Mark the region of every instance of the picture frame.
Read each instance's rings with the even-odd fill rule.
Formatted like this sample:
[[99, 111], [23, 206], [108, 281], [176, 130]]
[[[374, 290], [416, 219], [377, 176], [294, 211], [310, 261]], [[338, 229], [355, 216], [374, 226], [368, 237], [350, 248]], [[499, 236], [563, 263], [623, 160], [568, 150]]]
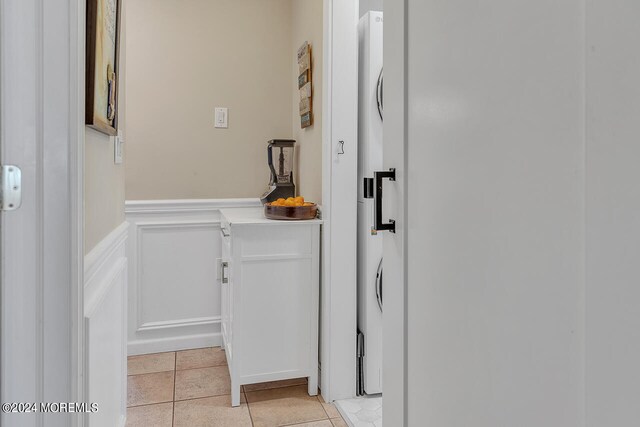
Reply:
[[86, 43], [85, 117], [85, 124], [90, 127], [108, 135], [117, 136], [118, 126], [118, 90], [120, 34], [121, 0], [87, 0]]
[[312, 75], [312, 49], [307, 40], [297, 49], [298, 75], [297, 82], [300, 96], [299, 111], [302, 129], [309, 127], [313, 125], [313, 98]]

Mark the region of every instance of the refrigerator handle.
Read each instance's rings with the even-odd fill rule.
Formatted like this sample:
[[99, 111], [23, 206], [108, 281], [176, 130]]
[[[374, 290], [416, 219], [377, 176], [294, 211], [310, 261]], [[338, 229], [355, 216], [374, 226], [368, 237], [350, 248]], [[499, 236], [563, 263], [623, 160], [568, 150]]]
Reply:
[[395, 168], [391, 168], [387, 171], [375, 171], [374, 174], [375, 187], [374, 192], [374, 227], [375, 231], [384, 231], [386, 230], [395, 233], [395, 220], [390, 219], [388, 223], [382, 223], [382, 203], [383, 183], [383, 179], [387, 178], [391, 181], [395, 181], [396, 175]]

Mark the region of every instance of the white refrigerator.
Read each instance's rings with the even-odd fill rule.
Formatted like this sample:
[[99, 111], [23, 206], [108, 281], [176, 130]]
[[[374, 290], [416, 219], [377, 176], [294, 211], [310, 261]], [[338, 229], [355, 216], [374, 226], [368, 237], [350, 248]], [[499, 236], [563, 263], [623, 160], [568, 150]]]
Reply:
[[374, 201], [372, 197], [374, 171], [382, 171], [383, 147], [383, 98], [382, 94], [383, 82], [383, 12], [368, 12], [359, 21], [359, 88], [358, 169], [358, 261], [357, 278], [358, 294], [358, 395], [382, 393], [382, 311], [383, 307], [382, 254], [382, 233], [377, 233], [374, 228]]

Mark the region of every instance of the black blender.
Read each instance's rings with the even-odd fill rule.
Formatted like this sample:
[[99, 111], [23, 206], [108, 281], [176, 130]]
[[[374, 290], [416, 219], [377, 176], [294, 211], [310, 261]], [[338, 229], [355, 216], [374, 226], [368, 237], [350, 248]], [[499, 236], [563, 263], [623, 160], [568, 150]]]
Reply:
[[[295, 190], [293, 170], [294, 160], [295, 140], [281, 139], [276, 139], [268, 141], [268, 164], [270, 171], [269, 189], [262, 195], [261, 200], [263, 204], [274, 201], [280, 198], [286, 199], [290, 197], [295, 197]], [[277, 158], [277, 162], [274, 166], [274, 153]]]

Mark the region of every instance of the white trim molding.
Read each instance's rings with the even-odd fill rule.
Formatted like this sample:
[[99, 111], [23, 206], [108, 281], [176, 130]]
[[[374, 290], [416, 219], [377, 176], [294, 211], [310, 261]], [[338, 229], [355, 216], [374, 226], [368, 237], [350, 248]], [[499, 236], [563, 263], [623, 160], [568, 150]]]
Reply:
[[127, 297], [127, 273], [126, 242], [130, 225], [124, 222], [103, 239], [85, 258], [84, 308], [85, 376], [84, 390], [87, 396], [87, 402], [99, 402], [99, 412], [85, 415], [85, 426], [123, 426], [126, 419], [127, 377], [126, 317]]
[[165, 200], [134, 200], [126, 201], [126, 211], [127, 215], [142, 214], [170, 214], [183, 213], [206, 212], [214, 214], [221, 208], [238, 207], [254, 207], [260, 205], [259, 199], [251, 198], [237, 199], [187, 199]]
[[[356, 390], [356, 302], [357, 190], [357, 152], [358, 48], [357, 27], [359, 15], [358, 2], [324, 0], [323, 85], [323, 213], [322, 261], [321, 270], [321, 314], [320, 359], [322, 367], [321, 390], [323, 398], [327, 401], [354, 397]], [[344, 154], [338, 154], [338, 147], [344, 145]]]
[[128, 235], [129, 224], [124, 222], [114, 230], [93, 248], [85, 257], [84, 267], [85, 289], [91, 286], [93, 282], [99, 281], [100, 277], [99, 273], [103, 275], [108, 265], [113, 265], [121, 256], [120, 250], [123, 246]]
[[220, 209], [235, 207], [255, 207], [261, 205], [259, 199], [186, 199], [182, 200], [147, 200], [126, 202], [126, 217], [129, 224], [131, 237], [127, 245], [127, 251], [130, 262], [129, 274], [128, 329], [128, 355], [135, 355], [221, 345], [219, 261], [220, 255]]
[[163, 329], [194, 325], [192, 326], [205, 325], [213, 325], [221, 323], [221, 316], [212, 316], [210, 317], [194, 318], [190, 319], [174, 320], [163, 321], [153, 322], [149, 322], [143, 323], [138, 325], [137, 331], [154, 330]]

